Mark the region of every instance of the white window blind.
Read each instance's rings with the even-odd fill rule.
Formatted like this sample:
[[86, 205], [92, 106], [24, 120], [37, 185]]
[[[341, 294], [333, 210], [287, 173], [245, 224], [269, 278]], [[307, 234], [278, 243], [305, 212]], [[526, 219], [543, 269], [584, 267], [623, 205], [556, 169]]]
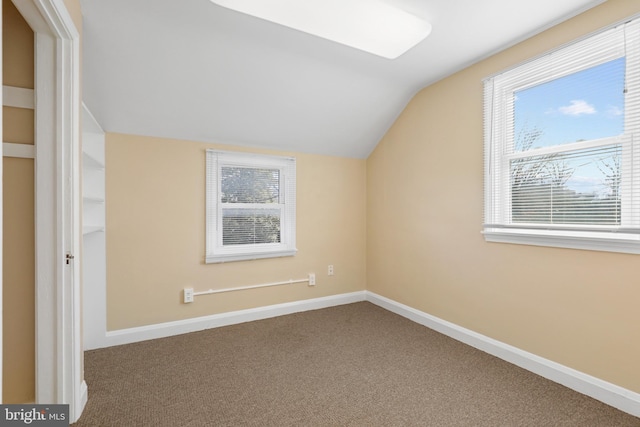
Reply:
[[490, 241], [640, 253], [640, 24], [638, 20], [631, 20], [554, 51], [485, 80], [484, 97], [485, 132], [485, 217], [483, 231], [486, 240]]
[[291, 158], [207, 150], [207, 262], [221, 262], [294, 255], [296, 251], [295, 246], [295, 159]]

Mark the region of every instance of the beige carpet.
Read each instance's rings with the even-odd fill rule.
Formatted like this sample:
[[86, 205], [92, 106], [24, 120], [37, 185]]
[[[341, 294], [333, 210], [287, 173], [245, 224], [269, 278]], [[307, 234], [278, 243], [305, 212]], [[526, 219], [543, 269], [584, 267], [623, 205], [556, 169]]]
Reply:
[[639, 419], [430, 330], [369, 303], [363, 302], [161, 339], [91, 351], [85, 354], [85, 375], [89, 389], [89, 400], [83, 415], [76, 426], [448, 426], [640, 426]]

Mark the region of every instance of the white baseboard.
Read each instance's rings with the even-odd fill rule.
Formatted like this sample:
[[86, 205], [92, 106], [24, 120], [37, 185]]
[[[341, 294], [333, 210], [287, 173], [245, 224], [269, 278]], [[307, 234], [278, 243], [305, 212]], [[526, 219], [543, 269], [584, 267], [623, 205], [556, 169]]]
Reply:
[[74, 414], [70, 414], [70, 418], [71, 418], [70, 422], [75, 423], [80, 417], [85, 407], [88, 400], [88, 389], [86, 381], [83, 380], [80, 385], [79, 390], [80, 388], [80, 393], [78, 399], [74, 408]]
[[366, 300], [366, 291], [355, 292], [273, 305], [188, 319], [106, 332], [103, 340], [96, 340], [93, 349], [131, 343], [181, 334], [269, 318], [300, 312], [319, 309], [362, 301]]
[[560, 384], [635, 416], [640, 418], [640, 394], [573, 369], [496, 340], [436, 317], [371, 292], [366, 291], [366, 300], [374, 304], [457, 340]]
[[[350, 293], [274, 305], [158, 324], [106, 332], [104, 339], [94, 348], [99, 348], [131, 343], [176, 335], [301, 312], [363, 301], [367, 301], [422, 325], [553, 381], [635, 416], [640, 418], [640, 394], [496, 340], [384, 297], [368, 291]], [[82, 406], [86, 403], [86, 384], [83, 389]]]

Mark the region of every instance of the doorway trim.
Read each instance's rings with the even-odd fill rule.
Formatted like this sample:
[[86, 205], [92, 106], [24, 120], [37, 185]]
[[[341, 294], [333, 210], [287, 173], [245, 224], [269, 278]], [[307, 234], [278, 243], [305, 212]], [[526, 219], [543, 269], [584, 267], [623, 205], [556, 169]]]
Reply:
[[87, 401], [87, 388], [83, 378], [83, 358], [81, 337], [80, 266], [78, 259], [70, 258], [68, 265], [66, 255], [79, 257], [81, 236], [79, 155], [80, 151], [80, 86], [79, 82], [80, 36], [62, 0], [11, 0], [35, 33], [35, 97], [36, 127], [35, 131], [36, 161], [36, 391], [36, 403], [49, 404], [70, 404], [70, 423], [78, 419]]
[[[3, 345], [3, 300], [2, 296], [3, 292], [3, 270], [3, 244], [0, 244], [0, 384], [3, 384]], [[3, 187], [4, 183], [3, 176], [3, 162], [0, 162], [0, 225], [3, 225], [3, 208], [4, 210], [3, 201]], [[3, 46], [3, 17], [2, 8], [0, 8], [0, 46]], [[0, 80], [4, 83], [3, 70], [3, 64], [2, 55], [0, 55]], [[0, 135], [3, 135], [3, 116], [2, 109], [0, 109]], [[4, 242], [3, 227], [0, 227], [0, 242]], [[4, 403], [2, 389], [4, 387], [0, 386], [0, 401]], [[3, 94], [4, 90], [0, 94], [0, 100], [4, 106]], [[2, 146], [0, 146], [0, 155], [4, 155]]]

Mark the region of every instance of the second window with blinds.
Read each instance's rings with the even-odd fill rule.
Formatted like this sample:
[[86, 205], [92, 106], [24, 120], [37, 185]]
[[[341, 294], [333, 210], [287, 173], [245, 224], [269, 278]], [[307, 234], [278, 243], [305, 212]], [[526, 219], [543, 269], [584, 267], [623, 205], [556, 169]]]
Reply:
[[294, 158], [219, 151], [207, 149], [206, 242], [206, 262], [212, 263], [294, 255], [296, 251], [295, 240], [295, 228], [296, 164]]
[[484, 234], [487, 241], [636, 253], [640, 252], [640, 21], [632, 20], [608, 29], [487, 79], [485, 83], [485, 215]]

